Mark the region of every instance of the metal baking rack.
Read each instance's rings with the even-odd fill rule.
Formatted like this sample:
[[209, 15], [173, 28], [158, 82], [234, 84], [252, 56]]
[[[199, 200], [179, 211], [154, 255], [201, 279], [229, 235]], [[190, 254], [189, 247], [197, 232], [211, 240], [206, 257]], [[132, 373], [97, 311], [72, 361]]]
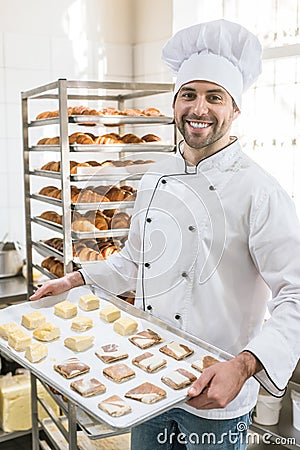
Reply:
[[[158, 153], [174, 152], [174, 146], [176, 142], [176, 133], [173, 117], [168, 116], [84, 115], [68, 115], [68, 106], [79, 103], [92, 102], [94, 109], [102, 110], [102, 101], [115, 107], [121, 111], [126, 109], [129, 101], [129, 108], [136, 99], [144, 99], [149, 102], [155, 107], [155, 97], [172, 93], [173, 84], [159, 83], [111, 82], [81, 81], [60, 79], [51, 83], [40, 86], [22, 93], [22, 109], [25, 187], [26, 233], [27, 245], [27, 274], [28, 292], [29, 296], [34, 290], [32, 271], [33, 264], [32, 247], [41, 252], [47, 251], [36, 240], [32, 239], [32, 223], [37, 224], [62, 234], [64, 253], [59, 256], [63, 259], [65, 274], [73, 271], [73, 263], [72, 240], [89, 237], [104, 237], [125, 236], [129, 230], [110, 230], [97, 233], [84, 233], [72, 232], [71, 221], [72, 210], [82, 211], [92, 209], [118, 209], [125, 210], [133, 207], [134, 202], [84, 203], [70, 204], [71, 182], [87, 181], [91, 179], [101, 182], [105, 185], [120, 182], [121, 186], [123, 180], [135, 182], [140, 179], [141, 174], [128, 173], [124, 169], [124, 175], [117, 173], [107, 173], [92, 175], [70, 174], [70, 167], [71, 153], [93, 153], [95, 159], [101, 155], [112, 153], [117, 154], [119, 158], [123, 159], [125, 155], [132, 153]], [[81, 125], [92, 128], [94, 125], [103, 129], [107, 126], [114, 127], [119, 134], [124, 134], [127, 125], [131, 126], [138, 125], [156, 127], [171, 126], [171, 138], [166, 143], [162, 142], [135, 144], [69, 145], [68, 135], [77, 127], [78, 132], [84, 129]], [[62, 200], [41, 195], [31, 191], [30, 181], [32, 177], [54, 179], [60, 182], [62, 193]], [[32, 217], [32, 204], [37, 201], [60, 208], [63, 219], [63, 227], [36, 217]], [[32, 130], [39, 131], [54, 125], [59, 130], [55, 133], [60, 137], [60, 145], [32, 145]], [[61, 172], [42, 171], [32, 164], [32, 158], [39, 158], [39, 153], [50, 154], [52, 152], [58, 153], [61, 167]], [[51, 101], [51, 109], [58, 110], [58, 117], [54, 117], [37, 120], [29, 116], [29, 110], [37, 111], [40, 103], [41, 110], [45, 110]], [[57, 102], [57, 107], [53, 108], [53, 102]]]

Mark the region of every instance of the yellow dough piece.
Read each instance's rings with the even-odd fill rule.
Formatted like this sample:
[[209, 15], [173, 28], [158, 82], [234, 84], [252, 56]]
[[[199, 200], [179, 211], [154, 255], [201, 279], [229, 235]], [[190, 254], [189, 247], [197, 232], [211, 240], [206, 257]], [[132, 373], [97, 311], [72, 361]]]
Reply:
[[33, 343], [27, 347], [25, 353], [25, 357], [31, 362], [35, 363], [40, 361], [48, 355], [48, 349], [46, 345], [42, 343]]
[[60, 330], [58, 326], [49, 322], [48, 322], [35, 329], [32, 335], [38, 340], [47, 342], [52, 341], [60, 337]]
[[71, 302], [67, 300], [66, 300], [59, 303], [54, 306], [54, 314], [62, 318], [71, 318], [77, 315], [77, 306], [75, 305]]
[[10, 334], [13, 333], [18, 330], [21, 330], [19, 326], [16, 322], [7, 322], [9, 323], [2, 324], [0, 327], [0, 336], [5, 339], [7, 340]]
[[100, 311], [100, 318], [108, 322], [113, 322], [118, 319], [119, 319], [121, 315], [121, 311], [114, 305], [110, 305], [105, 307]]
[[114, 331], [123, 336], [133, 333], [137, 330], [138, 324], [137, 322], [132, 319], [128, 317], [124, 317], [119, 319], [115, 321], [113, 327]]
[[35, 311], [22, 316], [22, 319], [21, 324], [25, 327], [30, 330], [34, 329], [38, 327], [46, 322], [46, 317], [38, 311]]
[[64, 345], [70, 349], [77, 352], [84, 351], [92, 346], [94, 341], [94, 336], [71, 336], [73, 337], [69, 337], [64, 340]]
[[100, 301], [98, 297], [93, 294], [86, 294], [88, 295], [81, 296], [79, 300], [78, 304], [81, 309], [85, 311], [91, 311], [99, 308], [100, 304]]
[[17, 351], [23, 351], [30, 345], [31, 341], [31, 336], [21, 330], [18, 330], [13, 333], [11, 333], [8, 337], [8, 345], [13, 348]]
[[93, 327], [93, 321], [91, 318], [84, 316], [77, 316], [72, 320], [71, 329], [75, 331], [85, 331]]

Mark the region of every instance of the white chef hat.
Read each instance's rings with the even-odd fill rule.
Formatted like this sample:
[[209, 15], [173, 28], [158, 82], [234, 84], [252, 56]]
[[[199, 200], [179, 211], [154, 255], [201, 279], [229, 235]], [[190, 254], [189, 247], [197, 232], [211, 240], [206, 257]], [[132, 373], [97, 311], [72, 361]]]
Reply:
[[253, 84], [261, 72], [261, 46], [257, 38], [241, 25], [223, 19], [214, 21], [195, 25], [181, 30], [174, 35], [165, 45], [162, 52], [162, 58], [166, 65], [172, 69], [174, 75], [177, 76], [174, 91], [174, 99], [181, 86], [189, 82], [199, 80], [209, 81], [220, 85], [231, 95], [240, 110], [242, 93]]

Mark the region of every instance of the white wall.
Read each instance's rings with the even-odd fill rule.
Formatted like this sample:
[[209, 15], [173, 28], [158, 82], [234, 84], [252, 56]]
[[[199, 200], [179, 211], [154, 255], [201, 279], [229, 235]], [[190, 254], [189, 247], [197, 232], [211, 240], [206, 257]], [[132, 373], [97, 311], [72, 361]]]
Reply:
[[0, 0], [0, 165], [0, 240], [6, 231], [9, 231], [9, 239], [17, 239], [24, 242], [23, 174], [22, 156], [20, 92], [60, 78], [101, 80], [105, 79], [129, 81], [132, 77], [132, 0], [51, 0], [51, 2], [44, 0]]

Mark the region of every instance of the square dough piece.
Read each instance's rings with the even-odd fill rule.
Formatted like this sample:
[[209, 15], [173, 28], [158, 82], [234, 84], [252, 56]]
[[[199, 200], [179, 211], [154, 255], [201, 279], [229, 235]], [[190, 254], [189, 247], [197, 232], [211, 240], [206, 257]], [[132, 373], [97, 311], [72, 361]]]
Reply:
[[163, 376], [162, 375], [161, 381], [173, 389], [177, 390], [188, 386], [194, 382], [197, 378], [194, 374], [184, 369], [180, 368], [170, 372]]
[[71, 325], [71, 329], [75, 331], [81, 331], [79, 332], [85, 331], [92, 328], [93, 326], [93, 321], [91, 318], [84, 316], [76, 316], [72, 321]]
[[156, 333], [150, 329], [146, 329], [146, 330], [140, 332], [135, 334], [135, 335], [128, 338], [132, 343], [142, 349], [145, 349], [162, 342], [163, 340], [160, 335]]
[[104, 400], [98, 404], [98, 408], [102, 410], [108, 414], [113, 417], [118, 417], [131, 412], [132, 410], [131, 408], [123, 399], [116, 395], [114, 395]]
[[101, 382], [94, 378], [81, 378], [83, 379], [76, 380], [72, 382], [71, 381], [70, 387], [78, 393], [84, 397], [88, 397], [99, 394], [103, 393], [107, 390], [106, 389], [105, 385], [101, 383]]
[[207, 355], [195, 361], [191, 364], [192, 367], [200, 372], [213, 365], [220, 362], [219, 360], [209, 355]]
[[114, 362], [118, 360], [124, 359], [128, 357], [128, 354], [124, 351], [122, 350], [118, 344], [112, 344], [109, 344], [101, 346], [100, 348], [95, 351], [95, 355], [99, 358], [105, 363], [109, 363]]
[[16, 322], [7, 322], [9, 323], [2, 324], [0, 327], [0, 336], [5, 339], [7, 340], [10, 334], [18, 330], [22, 330]]
[[78, 358], [74, 357], [75, 358], [70, 358], [58, 364], [54, 364], [54, 370], [61, 374], [64, 377], [68, 379], [72, 378], [85, 373], [89, 372], [90, 368], [88, 365], [80, 361]]
[[155, 355], [149, 352], [146, 352], [132, 359], [132, 363], [142, 369], [149, 373], [152, 373], [157, 371], [161, 369], [166, 366], [167, 363], [165, 359], [158, 355]]
[[64, 339], [64, 345], [68, 348], [74, 351], [80, 352], [86, 350], [92, 346], [94, 342], [94, 336], [89, 336], [83, 335], [85, 336], [74, 336], [68, 337]]
[[129, 317], [125, 317], [119, 319], [114, 322], [113, 327], [114, 331], [119, 334], [123, 336], [134, 333], [137, 330], [138, 324], [137, 322]]
[[100, 318], [108, 322], [113, 322], [121, 317], [121, 312], [119, 308], [118, 308], [114, 305], [109, 305], [100, 310]]
[[22, 319], [21, 324], [26, 328], [29, 330], [35, 329], [46, 322], [46, 317], [38, 311], [35, 311], [22, 316]]
[[33, 331], [33, 335], [36, 339], [41, 341], [48, 342], [52, 341], [60, 337], [60, 328], [56, 325], [50, 322], [46, 322], [46, 323], [37, 328]]
[[174, 341], [171, 341], [170, 343], [160, 348], [159, 351], [160, 351], [173, 358], [177, 360], [181, 360], [194, 353], [194, 350], [191, 349], [185, 345]]
[[31, 343], [31, 336], [19, 329], [14, 332], [9, 334], [8, 339], [8, 345], [17, 351], [24, 351]]
[[66, 300], [54, 305], [54, 314], [62, 318], [71, 318], [77, 315], [77, 306], [75, 305], [71, 302], [67, 300]]
[[141, 402], [143, 403], [150, 404], [154, 403], [166, 397], [166, 391], [157, 386], [152, 384], [153, 383], [146, 382], [132, 389], [125, 394], [125, 398], [130, 398]]
[[47, 357], [48, 353], [48, 349], [46, 345], [42, 343], [32, 343], [27, 347], [25, 352], [25, 356], [30, 362], [35, 363], [40, 361], [46, 357]]
[[96, 296], [93, 294], [86, 294], [88, 295], [81, 296], [79, 300], [78, 304], [81, 309], [85, 311], [90, 311], [98, 309], [100, 305], [100, 299]]
[[117, 364], [107, 367], [103, 368], [103, 373], [106, 377], [115, 382], [120, 383], [127, 381], [135, 377], [135, 372], [129, 367], [125, 364], [121, 363], [117, 363]]

